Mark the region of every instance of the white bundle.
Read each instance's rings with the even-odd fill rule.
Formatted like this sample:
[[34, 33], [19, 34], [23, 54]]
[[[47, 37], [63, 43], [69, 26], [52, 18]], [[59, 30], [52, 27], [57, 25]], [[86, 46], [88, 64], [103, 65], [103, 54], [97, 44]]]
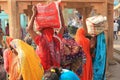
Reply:
[[106, 17], [101, 15], [96, 15], [98, 16], [95, 16], [87, 18], [87, 21], [89, 21], [94, 24], [98, 24], [107, 20], [107, 18]]
[[107, 19], [105, 16], [100, 15], [96, 16], [90, 17], [86, 19], [86, 23], [88, 31], [89, 34], [93, 35], [97, 35], [104, 31], [105, 27], [103, 23], [102, 25], [101, 23], [106, 21]]

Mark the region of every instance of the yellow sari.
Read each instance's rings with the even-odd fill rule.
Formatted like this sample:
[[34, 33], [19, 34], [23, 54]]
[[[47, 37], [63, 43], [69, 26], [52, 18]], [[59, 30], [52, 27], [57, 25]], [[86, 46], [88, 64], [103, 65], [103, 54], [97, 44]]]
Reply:
[[18, 61], [20, 65], [17, 66], [19, 67], [18, 70], [19, 76], [21, 74], [23, 78], [23, 80], [42, 80], [43, 75], [44, 73], [42, 65], [40, 63], [39, 57], [37, 56], [33, 48], [34, 47], [32, 47], [26, 43], [21, 40], [17, 39], [13, 39], [15, 40], [11, 40], [13, 41], [10, 43], [13, 48], [18, 52], [18, 57], [19, 61]]

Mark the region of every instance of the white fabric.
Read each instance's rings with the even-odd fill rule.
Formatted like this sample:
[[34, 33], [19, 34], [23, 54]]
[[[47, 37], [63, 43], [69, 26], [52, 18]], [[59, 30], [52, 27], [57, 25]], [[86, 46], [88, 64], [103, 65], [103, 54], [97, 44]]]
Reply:
[[119, 24], [115, 22], [114, 25], [114, 29], [113, 27], [114, 31], [118, 31]]
[[93, 35], [98, 35], [99, 34], [105, 30], [105, 24], [104, 24], [107, 19], [106, 16], [100, 15], [95, 15], [97, 16], [93, 16], [86, 19], [86, 23], [88, 32], [89, 34], [95, 36]]
[[85, 21], [89, 21], [94, 24], [98, 24], [107, 20], [106, 16], [99, 15], [95, 15], [97, 16], [93, 16], [86, 19], [88, 20]]

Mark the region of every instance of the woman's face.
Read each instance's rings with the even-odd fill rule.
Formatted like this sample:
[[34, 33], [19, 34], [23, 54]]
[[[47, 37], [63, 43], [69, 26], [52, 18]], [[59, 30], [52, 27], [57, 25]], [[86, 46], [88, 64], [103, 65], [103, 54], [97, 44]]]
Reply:
[[18, 53], [10, 44], [10, 48], [12, 52], [16, 55], [18, 55]]

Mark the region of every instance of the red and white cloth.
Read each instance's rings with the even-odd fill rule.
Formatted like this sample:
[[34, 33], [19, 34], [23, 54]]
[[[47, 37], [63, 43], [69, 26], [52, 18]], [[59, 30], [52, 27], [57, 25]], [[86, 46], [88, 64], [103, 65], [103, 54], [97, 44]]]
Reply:
[[61, 26], [61, 21], [59, 9], [59, 2], [55, 2], [55, 1], [48, 4], [42, 4], [40, 3], [36, 5], [37, 7], [37, 12], [38, 10], [35, 21], [36, 25], [36, 29], [39, 30], [42, 28], [48, 28], [46, 27], [56, 28], [60, 28]]

